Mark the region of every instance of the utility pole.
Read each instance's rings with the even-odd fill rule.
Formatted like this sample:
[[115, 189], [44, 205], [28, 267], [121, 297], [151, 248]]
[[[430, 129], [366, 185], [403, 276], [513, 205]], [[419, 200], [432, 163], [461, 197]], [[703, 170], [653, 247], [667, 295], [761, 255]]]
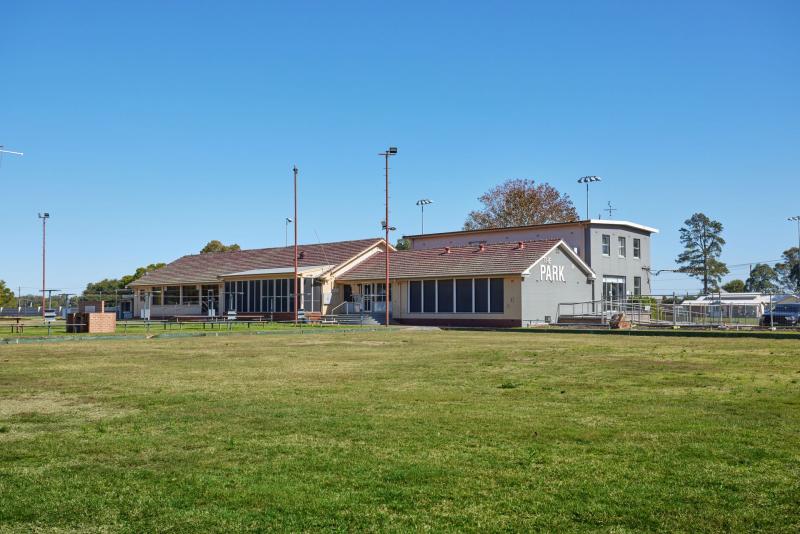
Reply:
[[295, 164], [293, 167], [294, 185], [294, 323], [297, 327], [298, 319], [298, 241], [298, 217], [297, 212], [298, 208], [297, 191], [297, 185], [298, 169]]
[[384, 221], [385, 235], [385, 327], [389, 327], [390, 314], [389, 310], [390, 300], [390, 270], [389, 231], [395, 229], [390, 227], [389, 220], [389, 157], [397, 154], [397, 147], [389, 147], [385, 152], [378, 154], [385, 157], [385, 217]]
[[45, 319], [46, 299], [46, 223], [50, 216], [48, 212], [40, 213], [37, 215], [42, 221], [42, 318]]

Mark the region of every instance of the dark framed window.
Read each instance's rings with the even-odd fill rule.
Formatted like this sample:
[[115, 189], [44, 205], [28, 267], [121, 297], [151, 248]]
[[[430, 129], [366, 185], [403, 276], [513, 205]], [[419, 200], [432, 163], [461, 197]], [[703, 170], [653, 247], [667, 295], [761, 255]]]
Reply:
[[461, 313], [472, 313], [473, 309], [473, 284], [472, 279], [456, 279], [455, 283], [456, 287], [456, 312]]
[[162, 305], [162, 287], [151, 287], [151, 305]]
[[641, 258], [641, 240], [638, 238], [634, 238], [633, 241], [633, 257], [638, 259]]
[[246, 303], [244, 291], [244, 286], [243, 282], [239, 281], [236, 284], [236, 297], [235, 295], [236, 303], [236, 309], [239, 313], [245, 311]]
[[610, 235], [604, 234], [602, 236], [602, 253], [605, 257], [610, 255], [611, 242]]
[[180, 286], [166, 286], [164, 293], [164, 305], [178, 305], [180, 302]]
[[474, 288], [475, 294], [475, 313], [487, 313], [489, 310], [489, 297], [488, 292], [489, 286], [489, 282], [487, 278], [480, 278], [474, 280], [475, 284]]
[[447, 279], [445, 280], [437, 280], [438, 304], [438, 313], [449, 313], [453, 312], [453, 279]]
[[256, 288], [255, 290], [256, 282], [254, 281], [248, 281], [248, 311], [252, 312], [256, 311]]
[[422, 282], [418, 281], [409, 281], [409, 313], [420, 313], [422, 310]]
[[504, 313], [504, 279], [500, 278], [494, 278], [490, 280], [490, 313]]
[[633, 278], [633, 291], [635, 296], [640, 296], [642, 293], [642, 288], [641, 277], [638, 277], [638, 276]]
[[185, 305], [198, 305], [200, 298], [200, 293], [198, 287], [193, 285], [186, 285], [182, 287], [182, 303]]
[[422, 283], [423, 287], [423, 313], [436, 313], [436, 280], [426, 280]]

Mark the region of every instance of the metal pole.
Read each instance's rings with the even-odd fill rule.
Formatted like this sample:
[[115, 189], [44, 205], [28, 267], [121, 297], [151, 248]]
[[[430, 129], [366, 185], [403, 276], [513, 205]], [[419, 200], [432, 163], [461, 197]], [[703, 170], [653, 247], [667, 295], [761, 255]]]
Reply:
[[424, 234], [424, 204], [425, 203], [421, 204], [421, 234]]
[[293, 168], [294, 182], [294, 218], [293, 222], [294, 226], [294, 291], [294, 324], [297, 325], [298, 319], [298, 300], [297, 296], [298, 290], [298, 221], [297, 208], [298, 204], [297, 199], [297, 183], [298, 169], [295, 164]]
[[586, 185], [586, 219], [588, 220], [590, 219], [589, 212], [589, 183], [587, 180]]
[[45, 301], [46, 276], [46, 218], [42, 218], [43, 227], [42, 242], [42, 315], [43, 321], [45, 318], [45, 310], [46, 300]]
[[389, 325], [389, 296], [390, 292], [389, 283], [390, 264], [389, 253], [389, 230], [390, 226], [389, 219], [389, 150], [387, 150], [385, 154], [385, 244], [386, 242], [385, 251], [385, 324], [387, 328]]

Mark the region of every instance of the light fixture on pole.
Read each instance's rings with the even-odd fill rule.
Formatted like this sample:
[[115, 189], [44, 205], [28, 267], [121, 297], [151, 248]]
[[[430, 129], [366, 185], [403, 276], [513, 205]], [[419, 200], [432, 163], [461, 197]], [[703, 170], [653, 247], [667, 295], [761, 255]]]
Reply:
[[416, 202], [416, 206], [420, 206], [421, 210], [421, 234], [424, 234], [424, 207], [433, 203], [433, 201], [429, 199], [421, 199]]
[[42, 272], [42, 318], [45, 319], [46, 301], [46, 221], [50, 218], [50, 214], [46, 212], [37, 214], [42, 221]]
[[600, 182], [601, 178], [598, 176], [584, 176], [577, 180], [578, 183], [586, 183], [586, 219], [588, 220], [590, 219], [589, 212], [589, 184], [595, 182]]
[[389, 147], [385, 152], [378, 154], [385, 157], [385, 218], [383, 222], [383, 226], [385, 230], [385, 322], [385, 327], [389, 326], [390, 285], [390, 270], [389, 249], [390, 245], [389, 238], [389, 231], [395, 229], [389, 226], [389, 157], [396, 155], [398, 151], [396, 147]]
[[289, 217], [285, 217], [285, 246], [288, 247], [288, 227], [293, 221], [293, 219]]
[[800, 215], [796, 215], [798, 216], [793, 216], [788, 218], [787, 220], [797, 222], [798, 230], [798, 259], [800, 262]]
[[0, 145], [0, 154], [5, 153], [6, 153], [14, 155], [22, 156], [25, 155], [21, 152], [9, 150], [4, 149], [3, 145]]

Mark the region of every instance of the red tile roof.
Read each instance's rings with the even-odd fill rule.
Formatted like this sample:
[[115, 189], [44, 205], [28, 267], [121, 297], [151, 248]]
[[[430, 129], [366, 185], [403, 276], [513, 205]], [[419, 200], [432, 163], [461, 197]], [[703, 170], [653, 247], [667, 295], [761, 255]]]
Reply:
[[[525, 241], [522, 248], [516, 243], [485, 244], [482, 251], [479, 246], [449, 247], [449, 252], [444, 248], [390, 252], [390, 275], [392, 279], [403, 278], [419, 278], [451, 276], [476, 276], [510, 274], [520, 274], [544, 256], [562, 240], [556, 239], [551, 240]], [[378, 253], [339, 276], [337, 280], [361, 280], [382, 279], [385, 275], [385, 253]]]
[[[267, 269], [293, 266], [293, 246], [190, 255], [182, 257], [128, 285], [137, 286], [199, 283], [217, 283], [220, 275], [255, 269]], [[300, 257], [299, 266], [338, 265], [358, 255], [378, 243], [384, 242], [381, 238], [366, 239], [299, 246]]]

